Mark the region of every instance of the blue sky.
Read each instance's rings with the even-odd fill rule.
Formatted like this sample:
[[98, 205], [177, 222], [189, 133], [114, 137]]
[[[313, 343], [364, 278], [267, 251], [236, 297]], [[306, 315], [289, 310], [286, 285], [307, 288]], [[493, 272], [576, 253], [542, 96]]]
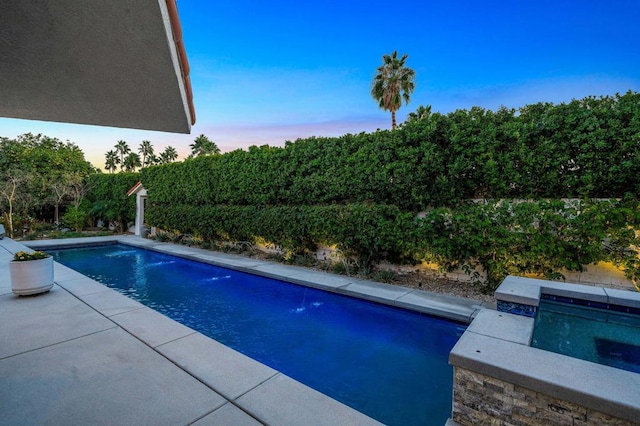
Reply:
[[390, 113], [379, 110], [369, 93], [370, 83], [383, 55], [396, 51], [410, 55], [406, 63], [416, 71], [416, 87], [410, 104], [399, 109], [398, 122], [420, 105], [432, 105], [432, 110], [444, 113], [476, 106], [493, 109], [502, 105], [515, 108], [534, 102], [564, 102], [590, 95], [611, 95], [631, 90], [640, 91], [640, 35], [637, 30], [640, 0], [616, 0], [458, 1], [407, 0], [400, 2], [350, 0], [314, 2], [279, 0], [264, 2], [244, 0], [184, 0], [177, 2], [190, 66], [197, 120], [189, 135], [0, 118], [0, 136], [13, 137], [26, 132], [41, 133], [76, 143], [96, 166], [103, 167], [104, 153], [122, 138], [135, 150], [142, 140], [150, 140], [158, 152], [168, 145], [174, 146], [183, 157], [189, 153], [189, 144], [200, 134], [205, 134], [225, 152], [254, 145], [283, 145], [286, 140], [315, 136], [330, 136], [391, 128]]

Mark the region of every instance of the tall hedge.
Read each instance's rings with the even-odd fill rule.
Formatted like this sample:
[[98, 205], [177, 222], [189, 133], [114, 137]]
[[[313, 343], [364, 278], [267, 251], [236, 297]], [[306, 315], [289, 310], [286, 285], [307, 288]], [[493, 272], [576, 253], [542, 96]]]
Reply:
[[337, 137], [301, 139], [282, 148], [265, 146], [230, 152], [224, 155], [201, 157], [189, 161], [144, 169], [141, 177], [157, 204], [171, 203], [178, 199], [194, 205], [302, 205], [369, 202], [394, 205], [404, 210], [419, 211], [434, 206], [451, 206], [463, 200], [478, 198], [590, 198], [621, 197], [626, 193], [637, 194], [640, 188], [640, 94], [630, 92], [621, 96], [597, 98], [591, 97], [565, 104], [534, 104], [515, 110], [502, 108], [495, 112], [476, 107], [443, 115], [436, 113], [426, 119], [408, 123], [395, 132], [382, 131]]
[[[494, 112], [476, 107], [405, 123], [397, 130], [327, 138], [313, 137], [286, 143], [283, 148], [264, 146], [144, 169], [140, 176], [149, 193], [148, 222], [163, 228], [198, 233], [210, 239], [249, 240], [258, 236], [295, 251], [304, 251], [322, 243], [333, 245], [370, 263], [385, 257], [419, 260], [431, 257], [450, 267], [479, 263], [488, 273], [491, 286], [507, 273], [534, 271], [551, 276], [561, 267], [576, 269], [587, 263], [618, 255], [618, 262], [632, 262], [632, 253], [617, 246], [637, 242], [626, 232], [637, 225], [637, 195], [640, 189], [640, 94], [630, 92], [612, 97], [590, 97], [565, 104], [537, 103], [516, 110], [501, 108]], [[584, 199], [579, 210], [572, 213], [561, 201], [543, 201], [563, 198]], [[535, 200], [527, 203], [467, 203], [474, 199], [504, 199]], [[590, 198], [624, 198], [624, 205], [595, 203]], [[616, 241], [615, 250], [607, 252], [604, 241]], [[429, 211], [427, 218], [416, 219], [417, 212]], [[542, 222], [547, 228], [530, 228]], [[609, 220], [607, 215], [625, 220]]]

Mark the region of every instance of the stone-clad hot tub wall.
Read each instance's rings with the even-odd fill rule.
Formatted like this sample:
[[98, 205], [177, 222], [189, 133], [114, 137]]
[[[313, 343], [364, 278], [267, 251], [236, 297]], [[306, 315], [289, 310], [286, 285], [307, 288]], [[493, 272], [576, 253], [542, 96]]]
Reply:
[[462, 368], [455, 368], [454, 383], [453, 421], [463, 425], [497, 424], [501, 424], [546, 426], [551, 425], [591, 425], [595, 426], [608, 425], [636, 425], [637, 423], [614, 417], [598, 411], [564, 400], [552, 397], [546, 394], [529, 389]]

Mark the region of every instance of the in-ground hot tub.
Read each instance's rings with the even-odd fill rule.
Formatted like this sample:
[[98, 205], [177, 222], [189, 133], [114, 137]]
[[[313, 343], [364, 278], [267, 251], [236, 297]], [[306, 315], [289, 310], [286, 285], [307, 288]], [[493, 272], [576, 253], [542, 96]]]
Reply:
[[[454, 367], [453, 420], [462, 425], [496, 422], [540, 424], [633, 425], [640, 416], [640, 374], [634, 370], [640, 362], [637, 358], [639, 329], [636, 315], [640, 309], [640, 293], [629, 291], [508, 276], [495, 293], [499, 311], [481, 310], [451, 352], [449, 361]], [[597, 327], [592, 323], [599, 320]]]
[[536, 315], [531, 346], [561, 354], [633, 372], [640, 373], [640, 309], [627, 306], [542, 294]]

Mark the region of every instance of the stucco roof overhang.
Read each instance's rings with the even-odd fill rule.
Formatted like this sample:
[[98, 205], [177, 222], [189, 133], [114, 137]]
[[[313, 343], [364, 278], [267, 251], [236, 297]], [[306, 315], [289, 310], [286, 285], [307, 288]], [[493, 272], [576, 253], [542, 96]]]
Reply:
[[189, 133], [195, 119], [189, 77], [189, 69], [181, 38], [180, 24], [174, 0], [1, 0], [0, 5], [0, 116], [36, 120], [76, 123], [183, 133]]

